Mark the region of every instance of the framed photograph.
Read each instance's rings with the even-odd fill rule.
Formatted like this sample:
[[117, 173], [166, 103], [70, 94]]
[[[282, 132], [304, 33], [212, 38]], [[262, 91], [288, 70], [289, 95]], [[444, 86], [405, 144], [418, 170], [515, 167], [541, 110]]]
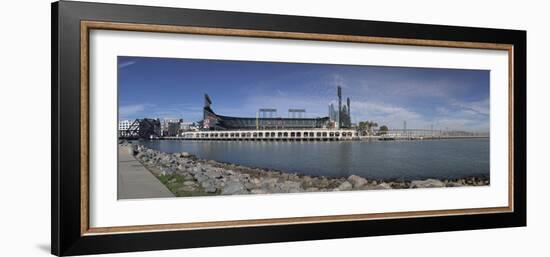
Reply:
[[228, 245], [526, 226], [526, 31], [323, 18], [61, 1], [52, 4], [52, 253], [57, 256]]

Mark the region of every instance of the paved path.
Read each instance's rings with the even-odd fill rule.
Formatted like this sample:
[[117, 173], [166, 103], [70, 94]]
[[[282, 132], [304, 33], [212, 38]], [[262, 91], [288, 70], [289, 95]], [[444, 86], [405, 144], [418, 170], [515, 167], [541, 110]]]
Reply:
[[175, 197], [156, 177], [132, 156], [130, 155], [128, 147], [123, 146], [119, 146], [118, 153], [118, 199], [154, 198], [167, 197]]

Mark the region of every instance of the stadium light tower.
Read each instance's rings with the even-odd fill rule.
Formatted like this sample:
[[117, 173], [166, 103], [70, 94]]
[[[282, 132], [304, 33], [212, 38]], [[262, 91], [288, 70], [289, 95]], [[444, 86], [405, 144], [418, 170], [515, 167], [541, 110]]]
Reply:
[[259, 108], [260, 117], [263, 118], [272, 118], [276, 116], [277, 109], [271, 108], [261, 108], [260, 110]]
[[288, 110], [289, 118], [303, 118], [306, 111], [305, 109], [290, 109]]

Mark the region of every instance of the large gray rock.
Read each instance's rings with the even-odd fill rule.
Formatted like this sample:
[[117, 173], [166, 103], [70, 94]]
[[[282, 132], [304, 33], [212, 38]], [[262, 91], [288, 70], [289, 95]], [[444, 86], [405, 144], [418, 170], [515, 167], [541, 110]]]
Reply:
[[476, 183], [477, 186], [482, 186], [488, 184], [487, 182], [482, 180], [478, 180]]
[[392, 189], [391, 185], [387, 183], [383, 182], [375, 186], [375, 189], [379, 190]]
[[451, 181], [453, 182], [449, 182], [445, 185], [448, 187], [460, 187], [464, 186], [463, 184], [456, 182]]
[[262, 178], [261, 181], [261, 186], [264, 188], [271, 188], [277, 183], [278, 179], [279, 178]]
[[364, 186], [364, 185], [368, 183], [369, 182], [365, 179], [361, 177], [354, 175], [350, 175], [347, 180], [352, 184], [353, 188], [360, 188]]
[[265, 190], [259, 189], [252, 189], [251, 192], [251, 194], [266, 194], [267, 192]]
[[222, 188], [221, 193], [222, 195], [226, 195], [241, 194], [244, 192], [247, 192], [245, 186], [242, 184], [238, 182], [234, 181], [230, 181]]
[[240, 181], [249, 181], [250, 179], [250, 175], [248, 174], [240, 174], [237, 176]]
[[226, 170], [223, 172], [227, 175], [233, 175], [236, 173], [232, 170]]
[[337, 188], [339, 191], [351, 190], [353, 187], [353, 186], [350, 182], [346, 181], [344, 181], [344, 182], [340, 184]]
[[301, 178], [302, 184], [305, 187], [312, 187], [314, 184], [314, 179], [313, 179], [309, 176], [305, 176]]
[[284, 192], [294, 193], [303, 191], [302, 187], [301, 189], [301, 184], [300, 182], [290, 181], [286, 181], [283, 183], [279, 183], [278, 185], [281, 191]]
[[185, 181], [184, 180], [183, 185], [190, 186], [196, 186], [197, 184], [196, 182], [192, 181]]
[[198, 187], [190, 185], [184, 185], [178, 189], [180, 190], [178, 191], [193, 192], [197, 191]]
[[182, 152], [178, 154], [180, 155], [178, 156], [185, 158], [187, 158], [191, 156], [192, 155], [187, 152]]
[[139, 152], [134, 156], [138, 159], [141, 159], [147, 156], [144, 152]]
[[208, 177], [213, 179], [217, 179], [222, 178], [222, 177], [221, 173], [212, 169], [206, 169], [204, 173], [204, 175], [206, 175]]
[[244, 185], [247, 189], [250, 189], [248, 190], [254, 189], [258, 187], [255, 183], [249, 182], [245, 182]]
[[217, 191], [217, 187], [212, 183], [208, 183], [208, 184], [202, 186], [205, 192], [210, 193], [215, 193]]
[[190, 170], [189, 168], [189, 171], [194, 174], [202, 173], [202, 169], [200, 167], [196, 166], [194, 168], [193, 166]]
[[160, 170], [161, 171], [161, 175], [170, 175], [174, 173], [175, 171], [175, 170], [169, 167], [161, 167]]
[[257, 187], [261, 186], [261, 180], [258, 178], [254, 178], [250, 180], [250, 183], [252, 183]]
[[327, 178], [323, 177], [325, 178], [315, 180], [315, 182], [313, 183], [316, 187], [321, 188], [325, 188], [329, 186], [330, 185], [330, 181]]
[[383, 182], [381, 183], [377, 184], [372, 183], [368, 184], [363, 188], [365, 188], [369, 190], [379, 190], [392, 189], [391, 185], [387, 183]]
[[137, 155], [136, 153], [135, 158], [144, 162], [148, 161], [150, 159], [149, 155], [148, 155], [144, 152], [137, 152]]
[[209, 179], [210, 178], [205, 175], [200, 173], [197, 174], [195, 174], [195, 179], [200, 183]]
[[429, 179], [425, 180], [417, 180], [411, 181], [411, 188], [428, 188], [441, 187], [445, 187], [445, 185], [442, 181], [434, 179]]
[[165, 156], [161, 157], [160, 162], [161, 164], [166, 165], [166, 166], [171, 164], [172, 162], [172, 160], [170, 156], [168, 155], [163, 155]]
[[201, 182], [200, 181], [201, 186], [205, 188], [212, 185], [212, 186], [215, 185], [214, 181], [212, 179], [208, 179], [206, 180], [205, 180]]
[[205, 192], [209, 193], [213, 193], [221, 186], [216, 179], [207, 179], [200, 182], [200, 183]]

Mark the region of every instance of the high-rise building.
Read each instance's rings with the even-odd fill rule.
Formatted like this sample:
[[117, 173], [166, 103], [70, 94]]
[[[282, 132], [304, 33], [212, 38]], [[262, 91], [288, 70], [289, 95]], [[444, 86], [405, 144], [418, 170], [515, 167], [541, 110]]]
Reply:
[[335, 122], [337, 121], [337, 114], [333, 104], [332, 102], [329, 106], [329, 111], [328, 116], [329, 114], [330, 121]]
[[347, 97], [347, 114], [350, 119], [349, 123], [351, 123], [351, 114], [350, 109], [351, 111], [350, 104], [350, 99], [351, 98]]
[[336, 111], [332, 102], [329, 106], [329, 117], [331, 122], [334, 122], [336, 128], [351, 128], [351, 115], [350, 106], [351, 102], [349, 96], [346, 100], [346, 104], [342, 107], [342, 91], [339, 85], [337, 89], [338, 104], [338, 108]]
[[341, 87], [339, 86], [337, 87], [338, 105], [338, 113], [337, 124], [337, 128], [341, 128], [342, 126], [342, 119], [341, 121], [342, 113], [342, 102]]

